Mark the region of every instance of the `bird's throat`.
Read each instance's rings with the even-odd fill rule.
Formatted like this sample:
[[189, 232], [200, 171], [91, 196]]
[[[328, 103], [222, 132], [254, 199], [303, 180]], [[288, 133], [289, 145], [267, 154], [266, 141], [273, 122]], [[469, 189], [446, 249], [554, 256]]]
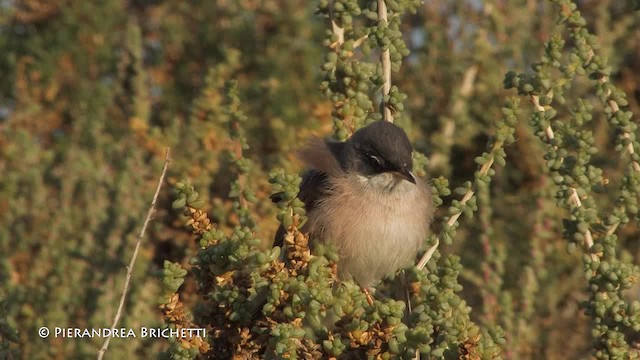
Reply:
[[378, 191], [382, 193], [401, 193], [415, 190], [415, 185], [389, 172], [367, 176], [361, 175], [357, 175], [360, 184], [371, 189], [371, 190]]

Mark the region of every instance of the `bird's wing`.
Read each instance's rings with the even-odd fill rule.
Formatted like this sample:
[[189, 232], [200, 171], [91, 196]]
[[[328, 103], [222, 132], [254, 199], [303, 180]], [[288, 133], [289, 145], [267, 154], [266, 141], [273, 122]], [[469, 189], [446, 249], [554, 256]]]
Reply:
[[[302, 181], [300, 187], [299, 192], [297, 197], [304, 203], [306, 209], [309, 210], [320, 196], [326, 192], [325, 186], [327, 175], [323, 171], [313, 170], [307, 170], [302, 176]], [[277, 203], [283, 200], [284, 192], [278, 192], [271, 195], [270, 198], [272, 202]]]
[[318, 200], [327, 195], [329, 190], [328, 181], [328, 177], [326, 173], [318, 170], [307, 170], [303, 175], [298, 197], [305, 205], [307, 212], [311, 211], [315, 206]]
[[[304, 203], [306, 211], [309, 212], [321, 198], [327, 194], [328, 188], [327, 173], [320, 171], [311, 169], [303, 173], [298, 198]], [[251, 311], [253, 320], [257, 319], [261, 314], [262, 308], [266, 302], [267, 294], [266, 289], [262, 289], [256, 296], [252, 303], [253, 310]], [[283, 247], [286, 230], [281, 224], [276, 233], [273, 245]], [[283, 199], [283, 192], [279, 192], [269, 196], [275, 204]], [[280, 254], [281, 260], [284, 259], [284, 252]]]
[[[328, 179], [333, 176], [340, 176], [343, 170], [337, 159], [343, 148], [344, 143], [340, 142], [326, 141], [313, 137], [308, 140], [307, 145], [298, 152], [298, 156], [303, 162], [309, 170], [303, 173], [298, 198], [304, 203], [307, 214], [315, 207], [318, 201], [328, 194], [330, 187]], [[280, 226], [275, 237], [274, 246], [281, 246], [287, 230]], [[282, 198], [282, 193], [278, 193], [271, 196], [272, 201], [279, 202]]]
[[[311, 211], [314, 208], [318, 201], [328, 194], [329, 190], [328, 178], [327, 173], [312, 169], [307, 171], [303, 174], [298, 197], [304, 203], [307, 213]], [[286, 234], [286, 229], [281, 225], [275, 235], [274, 246], [282, 246], [285, 234]], [[271, 196], [272, 201], [277, 202], [282, 199], [282, 193], [276, 193]]]

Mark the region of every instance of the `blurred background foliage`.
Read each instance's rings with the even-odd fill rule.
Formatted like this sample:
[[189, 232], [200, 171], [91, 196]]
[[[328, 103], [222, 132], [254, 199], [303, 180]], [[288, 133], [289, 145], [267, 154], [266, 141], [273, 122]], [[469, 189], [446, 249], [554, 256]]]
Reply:
[[[193, 1], [162, 0], [96, 1], [39, 0], [0, 1], [0, 243], [0, 358], [49, 359], [83, 358], [95, 355], [102, 339], [42, 339], [36, 335], [39, 327], [108, 327], [115, 312], [127, 264], [162, 165], [166, 145], [174, 150], [168, 183], [187, 176], [204, 201], [204, 210], [219, 228], [228, 232], [247, 221], [229, 196], [236, 178], [238, 139], [228, 135], [235, 116], [226, 104], [224, 85], [234, 78], [241, 101], [243, 137], [250, 146], [241, 155], [252, 161], [246, 180], [256, 199], [246, 205], [255, 224], [255, 238], [263, 239], [267, 249], [279, 223], [275, 220], [277, 209], [270, 201], [269, 171], [281, 167], [293, 174], [301, 169], [293, 152], [310, 134], [331, 135], [334, 104], [321, 93], [328, 21], [316, 15], [317, 2], [287, 0]], [[501, 357], [513, 359], [588, 359], [593, 348], [592, 320], [579, 305], [589, 299], [580, 251], [568, 252], [562, 223], [568, 211], [556, 206], [555, 190], [545, 159], [545, 147], [526, 120], [534, 109], [523, 99], [514, 143], [505, 147], [507, 166], [497, 168], [490, 186], [478, 192], [479, 216], [463, 221], [451, 245], [441, 245], [440, 252], [460, 256], [460, 295], [472, 308], [471, 317], [480, 327], [502, 326], [506, 338]], [[392, 81], [407, 96], [403, 115], [396, 122], [407, 130], [417, 150], [427, 155], [426, 171], [432, 178], [447, 177], [452, 189], [472, 179], [476, 168], [475, 158], [485, 152], [508, 95], [516, 93], [503, 87], [508, 70], [532, 75], [531, 66], [540, 60], [564, 10], [545, 0], [492, 1], [482, 0], [426, 1], [404, 17], [400, 28], [410, 53]], [[157, 275], [166, 259], [188, 268], [199, 247], [180, 212], [170, 209], [175, 196], [166, 187], [141, 253], [121, 326], [164, 326], [158, 300], [163, 290]], [[634, 2], [608, 0], [576, 1], [588, 29], [597, 36], [600, 54], [608, 59], [610, 81], [627, 94], [625, 109], [640, 114], [640, 15]], [[593, 103], [591, 129], [598, 152], [591, 159], [613, 183], [621, 182], [629, 161], [616, 152], [616, 131], [608, 126], [605, 108], [588, 82], [577, 79], [568, 97]], [[137, 338], [112, 340], [107, 358], [152, 358], [169, 346], [164, 341]], [[638, 221], [617, 228], [619, 258], [636, 263], [640, 261]], [[199, 300], [196, 281], [188, 275], [179, 293], [184, 304], [191, 305]], [[606, 191], [594, 200], [602, 213], [610, 210], [620, 194]], [[628, 346], [636, 348], [640, 333], [632, 327], [623, 331]], [[444, 196], [439, 219], [458, 195]], [[626, 290], [627, 299], [638, 299], [640, 288]]]

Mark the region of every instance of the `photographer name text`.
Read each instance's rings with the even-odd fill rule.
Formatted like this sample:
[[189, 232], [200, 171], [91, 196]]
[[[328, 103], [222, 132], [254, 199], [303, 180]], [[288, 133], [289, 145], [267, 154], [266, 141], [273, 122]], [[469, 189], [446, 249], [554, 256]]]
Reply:
[[144, 338], [183, 338], [206, 337], [206, 329], [202, 328], [182, 328], [178, 329], [141, 327], [136, 329], [132, 328], [73, 328], [53, 327], [51, 328], [43, 327], [39, 329], [39, 334], [43, 339], [51, 335], [56, 338], [105, 338], [109, 337], [114, 338], [135, 338], [139, 337]]

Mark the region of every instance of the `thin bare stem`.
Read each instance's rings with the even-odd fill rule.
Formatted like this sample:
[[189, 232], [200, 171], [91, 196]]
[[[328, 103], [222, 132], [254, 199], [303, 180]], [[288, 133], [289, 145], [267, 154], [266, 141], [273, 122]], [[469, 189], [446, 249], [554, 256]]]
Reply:
[[[477, 65], [473, 65], [466, 70], [460, 90], [458, 99], [455, 102], [451, 111], [451, 116], [454, 118], [460, 115], [464, 108], [465, 101], [470, 95], [473, 90], [474, 84], [478, 69]], [[420, 269], [423, 269], [426, 264], [431, 258], [439, 245], [439, 239], [436, 237], [436, 243], [426, 251], [416, 266]], [[450, 147], [450, 141], [453, 137], [453, 133], [455, 129], [455, 122], [452, 120], [447, 122], [444, 132], [446, 141], [448, 142], [445, 146]], [[464, 196], [461, 202], [463, 206], [474, 194], [474, 191], [469, 190]], [[481, 169], [481, 173], [485, 174], [493, 163], [493, 158], [491, 158], [489, 162], [485, 163]], [[460, 212], [449, 219], [448, 224], [450, 226], [454, 224], [460, 216]], [[435, 157], [431, 159], [432, 164], [442, 160], [442, 157]]]
[[[127, 269], [124, 285], [118, 308], [112, 323], [111, 328], [116, 328], [122, 313], [124, 305], [129, 288], [133, 269], [135, 265], [140, 246], [147, 227], [155, 210], [157, 199], [165, 177], [168, 166], [170, 162], [170, 149], [167, 147], [165, 155], [165, 160], [161, 175], [159, 179], [153, 199], [142, 227], [139, 234], [134, 251]], [[102, 359], [107, 349], [111, 339], [111, 337], [107, 337], [104, 342], [97, 356], [98, 360]]]
[[425, 267], [427, 263], [432, 257], [435, 251], [438, 247], [440, 242], [438, 237], [437, 239], [436, 237], [436, 241], [434, 245], [433, 245], [427, 250], [418, 263], [417, 266], [418, 269], [421, 270]]
[[466, 107], [467, 98], [470, 96], [473, 90], [476, 77], [478, 70], [478, 66], [474, 64], [468, 68], [465, 72], [461, 86], [458, 95], [451, 108], [450, 113], [444, 120], [445, 121], [442, 133], [442, 150], [433, 154], [430, 160], [431, 168], [437, 168], [448, 160], [449, 154], [453, 143], [454, 135], [456, 128], [456, 123], [455, 119], [459, 118]]
[[[383, 98], [381, 101], [381, 110], [384, 120], [390, 122], [394, 122], [393, 116], [390, 109], [384, 101], [384, 97], [390, 93], [391, 85], [391, 69], [390, 50], [386, 49], [382, 51], [380, 58], [382, 66], [382, 70], [384, 82], [382, 89], [382, 94]], [[384, 25], [387, 25], [387, 8], [384, 0], [377, 0], [378, 6], [378, 20], [384, 22]]]

